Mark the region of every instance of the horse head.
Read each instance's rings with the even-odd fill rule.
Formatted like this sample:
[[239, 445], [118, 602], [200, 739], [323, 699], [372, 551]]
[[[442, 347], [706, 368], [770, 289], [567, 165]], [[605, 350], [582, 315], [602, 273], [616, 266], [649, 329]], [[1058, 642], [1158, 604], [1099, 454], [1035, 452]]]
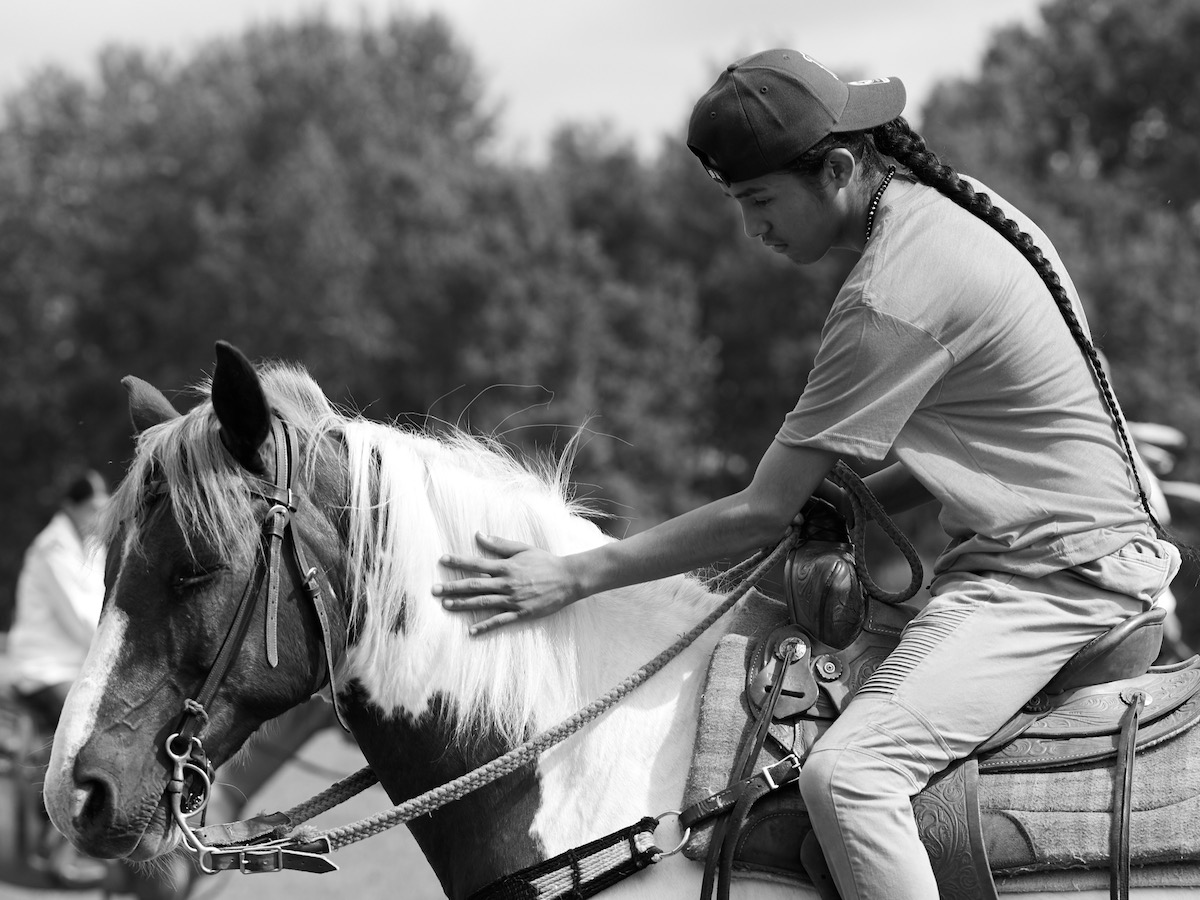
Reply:
[[[73, 687], [56, 734], [44, 793], [53, 823], [81, 849], [97, 857], [151, 858], [173, 848], [182, 838], [170, 800], [173, 791], [188, 813], [204, 802], [212, 771], [232, 756], [259, 725], [303, 701], [328, 683], [335, 653], [344, 649], [345, 623], [336, 604], [320, 601], [338, 590], [338, 512], [346, 502], [337, 467], [319, 465], [330, 441], [307, 440], [267, 398], [255, 367], [235, 348], [220, 342], [209, 400], [181, 415], [159, 390], [136, 378], [125, 379], [139, 450], [108, 511], [105, 534], [109, 547], [105, 600], [98, 631], [81, 675]], [[318, 409], [325, 398], [307, 396], [290, 401]]]

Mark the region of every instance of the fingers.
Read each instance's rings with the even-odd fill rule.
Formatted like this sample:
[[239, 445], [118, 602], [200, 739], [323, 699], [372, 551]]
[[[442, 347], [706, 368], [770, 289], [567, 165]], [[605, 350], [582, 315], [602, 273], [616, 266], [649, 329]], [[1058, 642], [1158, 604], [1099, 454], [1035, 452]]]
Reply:
[[501, 559], [463, 556], [448, 553], [439, 559], [439, 563], [445, 567], [480, 573], [494, 577], [507, 574], [508, 570], [504, 560], [525, 550], [533, 549], [531, 545], [498, 537], [478, 533], [475, 538], [479, 546], [487, 552], [495, 554]]
[[455, 612], [493, 612], [496, 613], [470, 625], [470, 635], [478, 635], [529, 617], [545, 614], [523, 605], [513, 598], [512, 569], [508, 559], [520, 553], [533, 549], [531, 545], [480, 533], [476, 535], [476, 541], [481, 550], [494, 558], [476, 557], [447, 554], [439, 558], [439, 565], [465, 573], [471, 576], [433, 585], [432, 593], [441, 600], [444, 609]]
[[453, 569], [457, 569], [468, 572], [475, 572], [494, 577], [505, 574], [507, 570], [505, 560], [499, 560], [448, 554], [440, 557], [439, 562], [442, 566]]
[[505, 625], [519, 621], [523, 617], [521, 612], [517, 611], [510, 611], [501, 613], [473, 624], [469, 627], [469, 632], [471, 636], [477, 636]]
[[524, 543], [494, 536], [477, 533], [476, 541], [480, 547], [487, 551], [494, 553], [502, 557], [510, 557], [524, 550], [532, 549], [531, 545]]
[[458, 581], [443, 585], [441, 589], [433, 587], [433, 595], [442, 597], [442, 607], [459, 612], [466, 610], [516, 610], [516, 601], [507, 594], [493, 593], [500, 588], [496, 586], [477, 588], [463, 587], [457, 595], [444, 588], [454, 588], [455, 584], [471, 584], [465, 581]]

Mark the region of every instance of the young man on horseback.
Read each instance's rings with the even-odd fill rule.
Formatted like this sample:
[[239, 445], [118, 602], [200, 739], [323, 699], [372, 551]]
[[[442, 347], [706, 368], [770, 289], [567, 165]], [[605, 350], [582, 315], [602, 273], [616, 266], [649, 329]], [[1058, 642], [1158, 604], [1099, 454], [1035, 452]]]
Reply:
[[1046, 235], [1010, 205], [943, 164], [901, 117], [906, 93], [896, 78], [848, 84], [799, 51], [771, 49], [731, 64], [694, 107], [687, 144], [743, 215], [746, 234], [803, 266], [838, 248], [860, 256], [829, 310], [815, 368], [746, 489], [628, 538], [561, 559], [518, 543], [481, 535], [479, 546], [500, 559], [444, 558], [442, 564], [480, 574], [435, 588], [449, 610], [494, 612], [472, 627], [477, 632], [555, 611], [586, 596], [737, 557], [776, 539], [841, 456], [898, 461], [866, 480], [889, 513], [937, 499], [950, 543], [938, 560], [929, 603], [906, 630], [897, 648], [816, 744], [805, 762], [800, 787], [842, 898], [936, 898], [937, 887], [914, 821], [910, 799], [935, 775], [985, 741], [1091, 639], [1153, 604], [1178, 570], [1179, 551], [1162, 537], [1152, 514], [1119, 407], [1094, 349], [1076, 292]]

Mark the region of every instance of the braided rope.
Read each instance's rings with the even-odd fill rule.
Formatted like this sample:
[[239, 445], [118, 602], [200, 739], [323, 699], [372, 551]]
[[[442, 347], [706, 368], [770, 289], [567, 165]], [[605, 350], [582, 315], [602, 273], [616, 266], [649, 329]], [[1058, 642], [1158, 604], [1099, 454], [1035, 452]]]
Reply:
[[[549, 748], [561, 742], [595, 719], [669, 663], [735, 605], [798, 541], [798, 529], [790, 526], [773, 550], [762, 549], [732, 571], [739, 572], [754, 568], [719, 605], [687, 633], [604, 695], [593, 701], [559, 724], [472, 771], [385, 811], [344, 826], [321, 833], [294, 835], [295, 840], [306, 842], [325, 841], [331, 852], [429, 813], [523, 767]], [[360, 779], [374, 776], [367, 767], [338, 784], [353, 782], [354, 794], [364, 788], [358, 786]], [[295, 809], [318, 805], [315, 798]], [[335, 785], [320, 796], [331, 794], [339, 786]]]
[[312, 798], [285, 811], [284, 814], [293, 826], [301, 824], [316, 816], [337, 806], [369, 788], [378, 782], [378, 776], [367, 766], [342, 779]]
[[[851, 529], [855, 569], [865, 592], [880, 602], [891, 605], [902, 603], [914, 596], [921, 587], [923, 579], [923, 565], [913, 545], [887, 514], [861, 478], [846, 464], [839, 461], [826, 478], [845, 490], [849, 496], [854, 513]], [[870, 575], [866, 561], [866, 527], [868, 518], [877, 522], [909, 564], [911, 576], [909, 585], [901, 591], [891, 592], [883, 590]]]

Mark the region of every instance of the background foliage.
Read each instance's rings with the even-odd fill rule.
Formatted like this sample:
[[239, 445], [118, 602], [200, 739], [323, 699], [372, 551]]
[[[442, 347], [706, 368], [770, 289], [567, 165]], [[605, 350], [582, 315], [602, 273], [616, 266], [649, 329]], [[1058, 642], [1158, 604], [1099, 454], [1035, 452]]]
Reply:
[[[737, 216], [679, 142], [648, 161], [612, 133], [579, 125], [560, 132], [545, 164], [498, 162], [476, 63], [441, 18], [398, 15], [384, 24], [342, 29], [317, 16], [297, 25], [258, 28], [178, 60], [123, 46], [104, 51], [95, 81], [46, 69], [5, 100], [0, 137], [0, 485], [7, 513], [0, 522], [0, 596], [11, 591], [24, 548], [56, 505], [56, 482], [67, 465], [88, 461], [117, 482], [132, 451], [120, 377], [133, 372], [172, 393], [204, 377], [217, 338], [231, 340], [252, 356], [302, 360], [333, 400], [377, 418], [469, 425], [530, 449], [558, 452], [579, 433], [576, 480], [612, 518], [614, 532], [638, 529], [743, 484], [806, 380], [829, 301], [852, 261], [838, 257], [801, 271], [743, 238]], [[1200, 35], [1200, 8], [1188, 0], [1051, 0], [1038, 27], [997, 32], [975, 77], [942, 85], [916, 117], [934, 149], [1032, 214], [1051, 234], [1091, 308], [1093, 325], [1130, 418], [1168, 422], [1200, 441], [1199, 345], [1193, 295], [1200, 263], [1200, 72], [1191, 60]], [[1195, 461], [1185, 457], [1177, 476], [1194, 477]]]

